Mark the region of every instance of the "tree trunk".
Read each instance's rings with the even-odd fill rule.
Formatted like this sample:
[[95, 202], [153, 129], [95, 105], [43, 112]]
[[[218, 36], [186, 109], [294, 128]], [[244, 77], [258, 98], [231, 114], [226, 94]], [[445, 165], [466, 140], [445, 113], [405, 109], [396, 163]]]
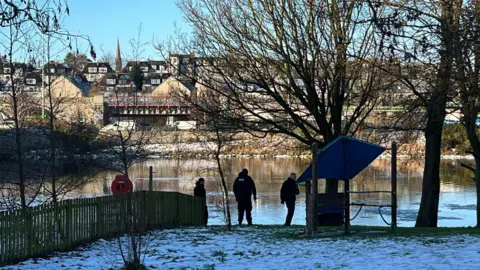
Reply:
[[330, 194], [334, 194], [338, 193], [338, 191], [339, 181], [334, 179], [327, 179], [326, 182], [325, 193]]
[[[422, 194], [419, 212], [417, 218], [415, 227], [437, 227], [438, 217], [438, 210], [440, 190], [440, 168], [442, 132], [444, 117], [429, 117], [427, 124], [425, 135], [426, 141], [425, 160], [425, 164], [423, 176]], [[436, 108], [432, 110], [436, 112], [439, 110], [444, 112], [446, 108], [442, 108], [441, 104], [433, 104]]]
[[226, 184], [225, 175], [223, 169], [223, 167], [221, 163], [220, 156], [223, 145], [223, 141], [220, 134], [220, 132], [217, 128], [216, 133], [216, 139], [217, 147], [215, 153], [215, 157], [217, 165], [217, 168], [221, 178], [222, 189], [223, 191], [224, 207], [227, 209], [224, 209], [224, 214], [226, 214], [227, 228], [230, 230], [232, 226], [230, 209], [229, 196], [228, 189]]

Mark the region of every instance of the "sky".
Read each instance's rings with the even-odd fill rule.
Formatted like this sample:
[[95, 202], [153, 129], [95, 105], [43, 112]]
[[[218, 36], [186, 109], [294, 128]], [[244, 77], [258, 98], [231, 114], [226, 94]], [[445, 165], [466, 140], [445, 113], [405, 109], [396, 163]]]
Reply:
[[[142, 31], [141, 40], [150, 44], [146, 46], [142, 58], [158, 59], [162, 58], [151, 44], [153, 37], [157, 41], [166, 41], [169, 37], [174, 36], [175, 25], [184, 32], [188, 32], [190, 28], [184, 21], [182, 13], [175, 4], [176, 0], [67, 0], [70, 11], [70, 16], [66, 17], [63, 24], [72, 33], [88, 35], [90, 38], [96, 50], [98, 59], [103, 55], [102, 48], [105, 53], [110, 53], [115, 54], [117, 38], [119, 38], [123, 58], [133, 55], [129, 40], [133, 38], [137, 40], [138, 32], [138, 28], [142, 23]], [[79, 44], [79, 51], [84, 53], [89, 51], [87, 44]]]

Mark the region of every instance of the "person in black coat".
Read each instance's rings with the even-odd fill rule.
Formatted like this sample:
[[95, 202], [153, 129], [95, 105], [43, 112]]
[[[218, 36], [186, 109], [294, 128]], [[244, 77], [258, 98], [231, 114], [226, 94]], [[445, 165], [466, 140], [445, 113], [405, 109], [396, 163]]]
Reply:
[[194, 196], [202, 198], [204, 203], [205, 220], [204, 222], [206, 226], [208, 222], [208, 208], [206, 202], [206, 195], [205, 182], [204, 178], [199, 178], [194, 189]]
[[235, 196], [236, 200], [238, 203], [238, 219], [239, 225], [242, 225], [243, 217], [246, 211], [246, 217], [248, 225], [252, 225], [252, 218], [251, 214], [252, 208], [252, 203], [251, 198], [252, 194], [255, 201], [257, 200], [256, 193], [256, 189], [255, 184], [252, 178], [248, 174], [248, 169], [243, 169], [235, 180], [234, 182], [233, 189]]
[[295, 208], [296, 195], [299, 195], [299, 189], [297, 184], [295, 180], [296, 180], [296, 174], [292, 172], [288, 179], [284, 182], [281, 188], [280, 195], [282, 204], [286, 203], [287, 208], [288, 212], [286, 217], [285, 226], [290, 226], [294, 214]]

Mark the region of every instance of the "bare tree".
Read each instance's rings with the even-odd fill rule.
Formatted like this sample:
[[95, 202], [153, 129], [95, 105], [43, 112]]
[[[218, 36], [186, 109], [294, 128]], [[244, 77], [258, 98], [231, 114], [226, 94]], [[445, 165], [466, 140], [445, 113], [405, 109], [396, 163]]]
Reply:
[[[400, 80], [414, 95], [419, 105], [425, 109], [426, 124], [420, 127], [424, 131], [426, 143], [425, 148], [425, 162], [421, 203], [417, 219], [416, 226], [436, 227], [438, 220], [438, 209], [440, 190], [440, 165], [442, 132], [448, 101], [454, 99], [456, 94], [452, 86], [452, 79], [455, 50], [454, 41], [458, 34], [460, 17], [463, 1], [457, 0], [389, 1], [371, 1], [369, 3], [373, 15], [372, 20], [379, 30], [382, 49], [392, 62], [398, 63], [391, 74], [395, 74]], [[420, 85], [416, 83], [401, 70], [410, 67], [423, 71], [424, 76]]]
[[[16, 63], [13, 61], [15, 55], [29, 55], [25, 52], [32, 50], [28, 41], [35, 30], [32, 25], [24, 24], [17, 18], [10, 19], [10, 24], [1, 31], [2, 42], [1, 43], [8, 61], [3, 66], [4, 71], [8, 70], [7, 79], [1, 83], [2, 93], [0, 98], [0, 102], [7, 111], [13, 121], [13, 126], [2, 134], [1, 138], [2, 142], [2, 152], [10, 154], [10, 158], [3, 160], [1, 168], [3, 178], [2, 193], [2, 202], [3, 206], [9, 209], [20, 207], [25, 208], [33, 203], [40, 191], [41, 183], [37, 182], [32, 182], [30, 178], [41, 178], [42, 172], [41, 166], [35, 166], [36, 161], [29, 155], [28, 150], [33, 150], [35, 149], [29, 140], [38, 142], [42, 140], [40, 134], [28, 130], [32, 123], [28, 118], [35, 110], [34, 106], [35, 102], [34, 93], [28, 91], [25, 78], [27, 70], [26, 64]], [[37, 175], [34, 171], [39, 170]], [[39, 136], [35, 140], [34, 136]]]
[[466, 1], [465, 7], [462, 10], [460, 20], [461, 24], [458, 33], [454, 42], [456, 48], [454, 62], [456, 67], [454, 76], [455, 84], [459, 90], [458, 106], [463, 115], [462, 122], [466, 130], [467, 137], [470, 144], [475, 162], [475, 167], [462, 163], [462, 166], [468, 169], [474, 173], [473, 181], [476, 185], [477, 201], [476, 226], [480, 228], [480, 143], [479, 130], [477, 124], [478, 115], [480, 111], [480, 48], [479, 44], [480, 34], [480, 1], [476, 0]]
[[216, 164], [216, 174], [220, 177], [222, 195], [221, 202], [219, 207], [224, 217], [228, 229], [231, 229], [232, 224], [231, 217], [229, 193], [227, 182], [227, 177], [232, 175], [229, 168], [232, 166], [224, 159], [221, 157], [231, 152], [238, 131], [234, 130], [225, 130], [224, 124], [220, 118], [210, 118], [202, 112], [205, 110], [219, 114], [225, 113], [219, 103], [219, 97], [213, 90], [206, 90], [201, 95], [194, 98], [197, 102], [193, 103], [193, 111], [191, 114], [199, 127], [200, 127], [201, 136], [206, 153], [213, 156]]
[[[59, 184], [59, 168], [64, 166], [65, 155], [60, 147], [60, 142], [57, 136], [60, 122], [64, 122], [75, 121], [75, 117], [68, 117], [68, 119], [61, 119], [66, 117], [65, 111], [72, 110], [71, 106], [83, 101], [82, 98], [86, 89], [81, 89], [81, 93], [69, 93], [69, 91], [64, 91], [57, 89], [62, 87], [60, 78], [67, 78], [53, 74], [48, 74], [44, 85], [46, 93], [42, 94], [41, 101], [42, 110], [46, 111], [45, 124], [49, 141], [48, 162], [49, 171], [47, 175], [49, 186], [43, 187], [50, 196], [52, 202], [55, 203], [59, 200], [59, 196], [64, 196], [58, 192]], [[64, 17], [69, 15], [69, 11], [62, 12], [62, 9], [50, 11], [56, 16], [51, 16], [43, 13], [44, 21], [40, 27], [42, 47], [42, 59], [48, 64], [42, 68], [47, 68], [51, 59], [60, 53], [73, 49], [72, 42], [78, 43], [78, 40], [82, 40], [87, 41], [90, 47], [90, 56], [96, 60], [96, 53], [88, 36], [70, 33], [62, 24]], [[63, 190], [71, 190], [72, 186], [69, 186], [70, 180], [65, 183]], [[46, 10], [51, 10], [53, 7], [47, 6]], [[81, 157], [85, 160], [88, 157]], [[84, 184], [84, 181], [79, 182]]]
[[[144, 161], [148, 154], [148, 146], [157, 133], [149, 128], [137, 127], [135, 120], [127, 115], [123, 119], [109, 126], [101, 132], [98, 142], [103, 146], [102, 157], [97, 160], [97, 166], [108, 170], [117, 172], [122, 175], [127, 179], [131, 180], [130, 169], [134, 164]], [[135, 210], [133, 206], [133, 190], [130, 190], [131, 193], [128, 198], [127, 205], [127, 215], [126, 228], [129, 239], [127, 247], [128, 253], [126, 254], [119, 238], [119, 244], [120, 252], [125, 264], [128, 269], [141, 269], [143, 255], [146, 251], [146, 242], [149, 239], [142, 235], [146, 228], [138, 225], [138, 221], [142, 219]], [[109, 102], [113, 104], [128, 104], [133, 105], [133, 111], [137, 113], [138, 98], [116, 94]]]
[[104, 62], [109, 63], [111, 67], [115, 67], [115, 55], [110, 51], [104, 51], [102, 47], [100, 47], [100, 52], [101, 50], [102, 54], [99, 59], [100, 62]]
[[[169, 59], [169, 65], [177, 69], [199, 87], [213, 90], [221, 97], [222, 105], [229, 113], [218, 115], [209, 114], [213, 117], [220, 117], [224, 123], [257, 136], [268, 134], [285, 134], [308, 146], [315, 142], [328, 143], [340, 135], [355, 135], [361, 128], [365, 120], [381, 98], [379, 91], [389, 87], [390, 82], [385, 81], [378, 66], [384, 63], [379, 48], [380, 42], [374, 32], [373, 23], [368, 19], [369, 11], [365, 1], [316, 1], [302, 0], [298, 1], [202, 0], [179, 0], [178, 4], [186, 19], [193, 29], [193, 42], [182, 36], [168, 44], [156, 46], [164, 56], [177, 50], [185, 53], [191, 60], [178, 64]], [[338, 181], [328, 179], [326, 188], [329, 193], [338, 193]]]
[[141, 58], [145, 51], [145, 47], [150, 44], [148, 43], [150, 42], [143, 42], [141, 37], [142, 33], [142, 24], [141, 22], [137, 29], [137, 37], [129, 40], [129, 43], [131, 47], [132, 51], [131, 59], [136, 62], [140, 61]]

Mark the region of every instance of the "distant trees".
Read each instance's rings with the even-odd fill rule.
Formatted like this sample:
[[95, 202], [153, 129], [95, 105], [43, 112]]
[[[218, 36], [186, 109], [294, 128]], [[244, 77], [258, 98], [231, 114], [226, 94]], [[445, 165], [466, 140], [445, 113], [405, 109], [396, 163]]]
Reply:
[[129, 75], [132, 81], [135, 86], [135, 91], [140, 92], [142, 91], [143, 81], [144, 81], [144, 77], [143, 73], [139, 64], [138, 63], [134, 65], [129, 73]]
[[68, 52], [64, 59], [64, 63], [68, 65], [71, 74], [75, 74], [79, 72], [82, 72], [84, 67], [89, 61], [88, 57], [84, 54], [83, 54]]

